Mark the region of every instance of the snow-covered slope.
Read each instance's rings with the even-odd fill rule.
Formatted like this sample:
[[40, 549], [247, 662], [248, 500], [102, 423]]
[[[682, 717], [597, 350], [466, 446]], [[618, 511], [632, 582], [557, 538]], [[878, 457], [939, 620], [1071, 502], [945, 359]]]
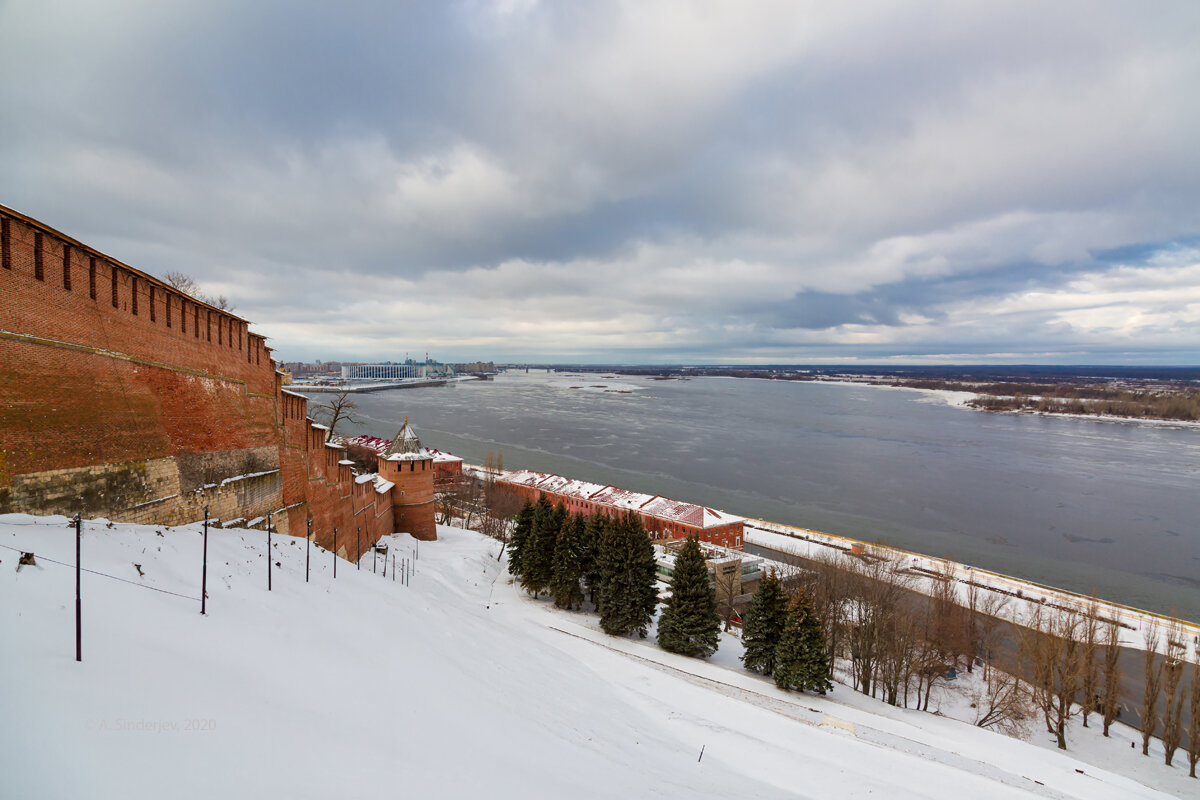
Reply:
[[[209, 614], [199, 615], [200, 527], [170, 529], [86, 522], [83, 566], [182, 597], [91, 574], [83, 575], [83, 663], [74, 662], [74, 569], [48, 559], [74, 564], [74, 535], [64, 519], [0, 516], [0, 551], [0, 796], [17, 798], [244, 797], [597, 797], [1024, 797], [1130, 798], [1163, 796], [1145, 786], [1061, 754], [929, 714], [877, 708], [840, 686], [829, 698], [789, 694], [736, 667], [737, 640], [726, 637], [714, 664], [672, 656], [645, 642], [603, 636], [590, 615], [561, 612], [517, 592], [496, 559], [499, 545], [472, 532], [440, 527], [438, 542], [421, 544], [410, 586], [372, 572], [369, 556], [361, 572], [343, 560], [333, 580], [331, 555], [314, 547], [311, 582], [304, 583], [304, 540], [275, 536], [273, 591], [266, 591], [265, 533], [214, 529], [209, 538]], [[19, 550], [37, 552], [40, 566], [16, 569]], [[415, 543], [397, 535], [392, 550], [411, 559]]]

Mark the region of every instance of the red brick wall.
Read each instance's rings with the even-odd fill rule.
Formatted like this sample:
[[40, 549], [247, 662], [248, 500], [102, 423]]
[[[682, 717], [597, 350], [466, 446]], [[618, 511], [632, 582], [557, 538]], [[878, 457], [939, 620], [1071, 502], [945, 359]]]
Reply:
[[[9, 475], [52, 469], [256, 446], [273, 433], [274, 366], [262, 346], [262, 337], [247, 334], [245, 321], [200, 305], [143, 274], [121, 266], [75, 242], [0, 208], [0, 217], [9, 218], [4, 248], [9, 269], [0, 268], [0, 427]], [[226, 330], [233, 330], [232, 347], [193, 335], [195, 313]], [[167, 304], [173, 305], [172, 328], [165, 325]], [[90, 289], [93, 263], [95, 268], [95, 298]], [[41, 260], [41, 280], [34, 267]], [[114, 274], [117, 300], [113, 305]]]
[[[348, 558], [357, 556], [357, 527], [363, 527], [363, 550], [392, 528], [379, 523], [373, 486], [356, 487], [349, 467], [338, 464], [341, 450], [325, 445], [325, 431], [311, 426], [305, 398], [283, 392], [275, 364], [262, 336], [250, 333], [245, 320], [193, 300], [155, 278], [0, 205], [0, 443], [0, 511], [4, 510], [13, 478], [48, 471], [277, 446], [281, 482], [279, 511], [286, 512], [286, 529], [301, 536], [311, 514], [315, 540], [331, 547], [335, 525]], [[43, 510], [72, 514], [74, 508]]]

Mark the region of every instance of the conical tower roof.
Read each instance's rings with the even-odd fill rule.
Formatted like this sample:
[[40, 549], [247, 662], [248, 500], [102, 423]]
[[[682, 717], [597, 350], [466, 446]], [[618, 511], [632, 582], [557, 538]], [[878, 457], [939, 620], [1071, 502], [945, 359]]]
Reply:
[[397, 457], [396, 460], [403, 459], [432, 458], [422, 445], [414, 429], [410, 426], [407, 415], [403, 425], [388, 447], [383, 452], [383, 457], [388, 458]]

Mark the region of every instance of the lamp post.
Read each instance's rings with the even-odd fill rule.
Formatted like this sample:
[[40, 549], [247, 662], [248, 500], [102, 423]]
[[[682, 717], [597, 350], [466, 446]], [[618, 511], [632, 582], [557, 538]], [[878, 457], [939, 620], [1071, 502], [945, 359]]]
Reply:
[[311, 534], [312, 523], [312, 519], [310, 515], [306, 521], [306, 583], [309, 582], [309, 575], [310, 555], [312, 532]]
[[82, 662], [81, 639], [81, 522], [81, 514], [77, 512], [73, 520], [76, 531], [76, 615], [76, 662]]
[[207, 544], [209, 521], [209, 506], [205, 505], [204, 510], [203, 546], [202, 565], [202, 593], [201, 614], [206, 615], [206, 584], [207, 562]]
[[272, 558], [271, 553], [271, 512], [267, 511], [267, 539], [268, 551], [267, 555], [268, 559], [268, 591], [272, 591], [272, 567], [271, 562]]

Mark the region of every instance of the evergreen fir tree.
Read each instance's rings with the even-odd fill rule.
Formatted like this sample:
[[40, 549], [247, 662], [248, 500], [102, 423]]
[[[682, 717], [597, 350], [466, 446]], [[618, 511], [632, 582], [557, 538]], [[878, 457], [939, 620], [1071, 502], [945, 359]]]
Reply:
[[523, 571], [522, 550], [532, 527], [534, 515], [534, 505], [527, 500], [524, 505], [518, 513], [508, 547], [508, 570], [510, 574], [520, 577]]
[[639, 518], [632, 514], [625, 514], [610, 525], [600, 545], [601, 583], [599, 595], [600, 622], [603, 630], [610, 635], [628, 635], [635, 632], [644, 639], [657, 605], [656, 570], [653, 548]]
[[571, 515], [561, 527], [555, 546], [550, 590], [556, 606], [572, 610], [579, 608], [583, 604], [581, 553], [586, 526], [583, 515]]
[[599, 557], [599, 544], [607, 526], [608, 517], [598, 513], [590, 516], [587, 520], [581, 545], [581, 570], [583, 582], [588, 594], [588, 599], [593, 605], [597, 605], [598, 593], [601, 580]]
[[775, 682], [780, 688], [824, 693], [833, 687], [829, 679], [830, 665], [821, 624], [814, 612], [811, 600], [803, 588], [792, 601], [788, 608], [787, 618], [777, 651], [774, 675]]
[[553, 511], [554, 517], [552, 525], [553, 530], [558, 531], [565, 525], [569, 518], [569, 514], [564, 504], [561, 500], [558, 504], [553, 507]]
[[689, 536], [675, 556], [672, 592], [659, 619], [657, 633], [659, 646], [668, 651], [688, 656], [706, 658], [712, 655], [718, 648], [721, 621], [716, 609], [715, 591], [709, 580], [706, 562], [696, 536]]
[[787, 618], [788, 598], [775, 571], [771, 569], [760, 581], [745, 617], [742, 638], [745, 651], [742, 657], [745, 668], [768, 675], [772, 674], [775, 668], [776, 653]]
[[533, 521], [530, 532], [522, 546], [522, 587], [537, 597], [543, 590], [547, 592], [552, 574], [554, 546], [558, 535], [557, 516], [548, 498], [544, 494], [534, 506]]

